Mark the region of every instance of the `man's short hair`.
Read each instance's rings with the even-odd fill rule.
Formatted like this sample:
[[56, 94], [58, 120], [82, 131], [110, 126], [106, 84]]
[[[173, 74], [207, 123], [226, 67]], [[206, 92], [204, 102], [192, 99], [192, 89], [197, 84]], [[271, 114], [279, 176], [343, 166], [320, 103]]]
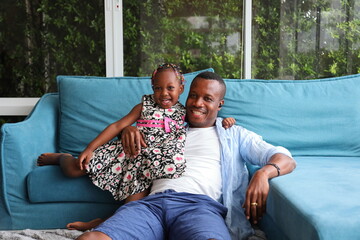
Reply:
[[222, 87], [223, 88], [223, 92], [222, 99], [225, 95], [226, 91], [226, 85], [222, 77], [219, 75], [213, 72], [206, 71], [198, 74], [194, 79], [195, 80], [196, 78], [200, 78], [208, 80], [214, 80], [218, 82]]

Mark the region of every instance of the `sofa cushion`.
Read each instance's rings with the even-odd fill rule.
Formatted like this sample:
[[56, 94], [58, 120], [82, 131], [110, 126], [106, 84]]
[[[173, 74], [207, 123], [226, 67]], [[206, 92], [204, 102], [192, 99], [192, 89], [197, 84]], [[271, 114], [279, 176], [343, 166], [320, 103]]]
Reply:
[[319, 239], [334, 240], [343, 239], [359, 239], [360, 233], [360, 203], [359, 199], [360, 193], [360, 172], [360, 157], [296, 157], [297, 167], [295, 171], [288, 175], [270, 180], [271, 188], [267, 202], [267, 213], [263, 219], [261, 226], [265, 230], [268, 235], [269, 239], [291, 239], [295, 240], [312, 239], [314, 240]]
[[104, 191], [92, 184], [91, 179], [87, 176], [76, 178], [69, 178], [63, 175], [59, 166], [44, 166], [36, 168], [31, 172], [29, 174], [27, 178], [27, 186], [29, 201], [33, 203], [65, 202], [82, 202], [105, 203], [121, 203], [114, 200], [110, 192]]
[[[141, 95], [152, 93], [151, 85], [149, 77], [117, 77], [113, 78], [97, 77], [67, 76], [57, 76], [58, 88], [60, 99], [60, 119], [59, 142], [59, 151], [77, 156], [87, 145], [92, 140], [109, 124], [118, 120], [124, 116], [137, 104], [141, 102]], [[180, 96], [180, 101], [184, 103], [188, 93], [190, 84], [194, 77], [201, 72], [206, 71], [214, 71], [211, 68], [195, 72], [184, 74], [186, 83], [184, 93]]]
[[265, 140], [275, 145], [281, 145], [288, 148], [294, 156], [360, 156], [360, 141], [353, 140], [352, 136], [360, 136], [360, 126], [353, 126], [360, 122], [360, 74], [327, 79], [307, 80], [242, 80], [226, 79], [227, 93], [225, 97], [225, 104], [220, 112], [220, 116], [232, 116], [236, 118], [238, 124], [263, 136]]

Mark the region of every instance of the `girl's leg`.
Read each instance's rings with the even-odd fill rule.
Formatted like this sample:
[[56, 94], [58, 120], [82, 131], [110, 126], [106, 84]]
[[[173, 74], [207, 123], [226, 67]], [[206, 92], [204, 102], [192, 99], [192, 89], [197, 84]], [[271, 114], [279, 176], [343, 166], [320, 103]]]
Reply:
[[131, 195], [125, 199], [125, 203], [127, 203], [133, 201], [139, 200], [145, 197], [150, 193], [150, 189], [149, 188], [144, 191], [133, 195]]
[[95, 231], [91, 232], [87, 232], [81, 235], [77, 238], [75, 239], [78, 240], [100, 240], [98, 239], [105, 240], [111, 240], [111, 238], [107, 235], [101, 232]]
[[[78, 221], [67, 224], [66, 228], [70, 230], [74, 230], [85, 231], [90, 230], [96, 227], [106, 220], [100, 219], [102, 218], [98, 218], [88, 222], [84, 222]], [[148, 189], [145, 190], [145, 191], [132, 195], [125, 199], [125, 203], [132, 202], [130, 201], [135, 201], [141, 199], [145, 197], [149, 194], [150, 190]]]
[[41, 155], [38, 158], [37, 162], [38, 166], [53, 165], [60, 165], [61, 168], [64, 174], [69, 177], [78, 177], [86, 175], [86, 170], [82, 170], [78, 167], [76, 162], [76, 158], [71, 155], [72, 154], [60, 153], [45, 153]]
[[93, 220], [92, 220], [88, 222], [80, 222], [82, 221], [73, 222], [66, 225], [67, 229], [72, 230], [77, 230], [84, 231], [91, 230], [91, 229], [96, 227], [106, 220], [100, 219], [102, 218], [98, 218]]
[[53, 165], [59, 165], [59, 160], [61, 155], [63, 155], [63, 153], [44, 153], [40, 155], [37, 160], [37, 164], [38, 166]]

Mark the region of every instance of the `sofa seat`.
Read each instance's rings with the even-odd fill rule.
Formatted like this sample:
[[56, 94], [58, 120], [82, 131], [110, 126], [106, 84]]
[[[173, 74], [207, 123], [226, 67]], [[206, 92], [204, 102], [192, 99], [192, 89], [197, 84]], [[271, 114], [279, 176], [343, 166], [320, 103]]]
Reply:
[[[76, 178], [71, 178], [67, 177], [63, 174], [58, 166], [42, 166], [34, 169], [27, 177], [27, 189], [29, 201], [33, 203], [67, 202], [81, 202], [104, 203], [121, 203], [114, 200], [110, 192], [104, 191], [92, 184], [91, 179], [87, 176]], [[71, 194], [63, 194], [67, 192]]]
[[299, 240], [310, 239], [314, 240], [319, 239], [333, 240], [346, 239], [359, 239], [360, 233], [360, 203], [359, 199], [360, 195], [360, 188], [355, 186], [360, 186], [360, 157], [294, 157], [297, 162], [297, 168], [293, 173], [282, 177], [271, 180], [271, 188], [268, 200], [267, 207], [268, 214], [264, 218], [261, 223], [262, 228], [264, 228], [269, 238], [279, 240], [286, 239]]

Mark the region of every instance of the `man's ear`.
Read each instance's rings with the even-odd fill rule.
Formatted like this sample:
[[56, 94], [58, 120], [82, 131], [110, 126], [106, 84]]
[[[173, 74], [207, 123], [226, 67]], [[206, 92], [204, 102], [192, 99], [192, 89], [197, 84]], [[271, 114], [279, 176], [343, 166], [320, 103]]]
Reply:
[[222, 110], [221, 109], [224, 104], [224, 100], [221, 100], [219, 103], [218, 110]]

